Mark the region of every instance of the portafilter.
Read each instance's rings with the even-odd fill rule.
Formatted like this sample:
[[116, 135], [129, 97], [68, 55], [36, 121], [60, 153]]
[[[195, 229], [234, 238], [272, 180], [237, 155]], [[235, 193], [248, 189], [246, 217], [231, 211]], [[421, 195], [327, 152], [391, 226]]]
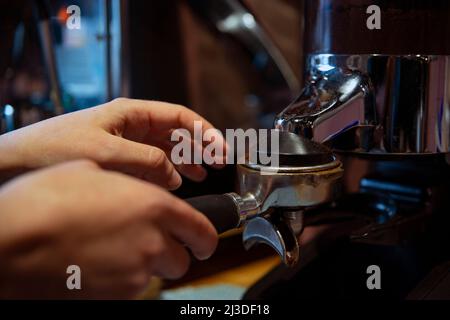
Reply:
[[[208, 195], [185, 199], [189, 204], [207, 216], [219, 233], [238, 228], [243, 228], [243, 246], [247, 249], [258, 243], [265, 243], [272, 247], [279, 255], [284, 263], [289, 266], [295, 265], [299, 258], [299, 246], [297, 238], [303, 229], [303, 213], [305, 209], [329, 202], [337, 196], [343, 171], [342, 164], [327, 147], [292, 133], [279, 131], [278, 160], [278, 167], [263, 165], [259, 160], [253, 163], [249, 161], [237, 165], [237, 191], [219, 195]], [[267, 148], [263, 151], [273, 156], [271, 139], [267, 139]], [[258, 142], [258, 154], [262, 151]]]

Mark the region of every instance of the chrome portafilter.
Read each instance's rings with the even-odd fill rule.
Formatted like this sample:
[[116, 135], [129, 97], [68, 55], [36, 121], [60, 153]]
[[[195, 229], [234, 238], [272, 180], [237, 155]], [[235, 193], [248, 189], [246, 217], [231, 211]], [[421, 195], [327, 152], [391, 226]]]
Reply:
[[[236, 192], [219, 195], [206, 195], [185, 200], [209, 218], [220, 234], [231, 229], [243, 227], [243, 245], [247, 250], [255, 244], [264, 243], [272, 247], [279, 255], [285, 264], [291, 266], [296, 264], [299, 258], [299, 247], [297, 239], [303, 228], [303, 210], [332, 201], [339, 192], [340, 180], [343, 174], [342, 166], [330, 150], [324, 146], [289, 132], [279, 132], [279, 140], [277, 153], [279, 161], [277, 167], [263, 165], [257, 162], [237, 165], [237, 178], [238, 186]], [[267, 145], [270, 153], [273, 141], [268, 140]]]

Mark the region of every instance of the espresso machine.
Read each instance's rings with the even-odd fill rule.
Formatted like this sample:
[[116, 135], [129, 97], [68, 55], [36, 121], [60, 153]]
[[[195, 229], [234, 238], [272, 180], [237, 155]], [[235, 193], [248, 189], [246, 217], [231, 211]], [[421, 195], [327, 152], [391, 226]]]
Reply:
[[[215, 224], [228, 227], [244, 226], [243, 239], [246, 248], [258, 243], [266, 243], [276, 250], [284, 263], [270, 272], [247, 292], [244, 298], [348, 298], [437, 299], [450, 298], [450, 234], [447, 229], [450, 222], [448, 196], [450, 189], [450, 87], [449, 83], [450, 71], [450, 2], [442, 1], [305, 0], [305, 83], [299, 96], [275, 117], [274, 127], [280, 130], [280, 156], [283, 160], [277, 173], [267, 177], [261, 174], [259, 164], [238, 165], [238, 192], [219, 196], [214, 201], [218, 206], [211, 210], [210, 198], [189, 201], [205, 212], [220, 212], [221, 221]], [[381, 272], [381, 288], [371, 289], [367, 284], [370, 266], [376, 266]], [[301, 232], [309, 227], [321, 229], [319, 236], [302, 244]], [[235, 211], [233, 222], [223, 224], [225, 218]], [[379, 19], [377, 27], [371, 27], [367, 19]], [[299, 174], [307, 177], [298, 182], [294, 177]]]

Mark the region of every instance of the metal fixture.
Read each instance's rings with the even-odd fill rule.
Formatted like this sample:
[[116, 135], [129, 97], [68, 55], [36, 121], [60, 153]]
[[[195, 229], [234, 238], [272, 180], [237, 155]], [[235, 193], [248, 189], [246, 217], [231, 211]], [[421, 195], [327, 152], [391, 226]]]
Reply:
[[334, 149], [374, 155], [400, 154], [405, 155], [443, 153], [450, 151], [450, 98], [449, 83], [450, 63], [449, 56], [433, 56], [411, 55], [406, 56], [384, 55], [348, 55], [316, 54], [309, 57], [307, 66], [308, 78], [306, 85], [296, 100], [278, 115], [274, 125], [279, 129], [294, 132], [315, 141], [325, 143]]
[[280, 166], [268, 168], [257, 163], [238, 165], [238, 179], [239, 185], [237, 193], [230, 193], [222, 195], [211, 195], [188, 199], [189, 203], [203, 213], [212, 221], [219, 233], [235, 228], [243, 227], [243, 239], [244, 245], [247, 249], [258, 243], [264, 243], [270, 245], [279, 255], [285, 264], [291, 266], [297, 262], [299, 257], [299, 248], [296, 236], [302, 231], [303, 210], [332, 201], [339, 192], [340, 180], [343, 174], [341, 163], [335, 157], [326, 147], [303, 138], [291, 133], [282, 133], [280, 137]]

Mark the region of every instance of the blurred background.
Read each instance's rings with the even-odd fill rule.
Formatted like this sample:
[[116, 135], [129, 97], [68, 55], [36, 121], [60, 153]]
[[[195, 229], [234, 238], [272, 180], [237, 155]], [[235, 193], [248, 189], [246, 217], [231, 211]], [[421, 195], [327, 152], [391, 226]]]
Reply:
[[[101, 104], [119, 96], [141, 99], [161, 100], [186, 105], [204, 116], [219, 128], [271, 127], [274, 113], [279, 112], [299, 90], [302, 71], [302, 1], [290, 0], [259, 1], [253, 0], [223, 0], [217, 1], [193, 0], [141, 1], [113, 0], [50, 0], [18, 0], [13, 2], [0, 0], [0, 102], [3, 116], [2, 132], [26, 125], [53, 115]], [[69, 5], [78, 5], [81, 10], [81, 29], [70, 29], [65, 25], [70, 15], [67, 11]]]

